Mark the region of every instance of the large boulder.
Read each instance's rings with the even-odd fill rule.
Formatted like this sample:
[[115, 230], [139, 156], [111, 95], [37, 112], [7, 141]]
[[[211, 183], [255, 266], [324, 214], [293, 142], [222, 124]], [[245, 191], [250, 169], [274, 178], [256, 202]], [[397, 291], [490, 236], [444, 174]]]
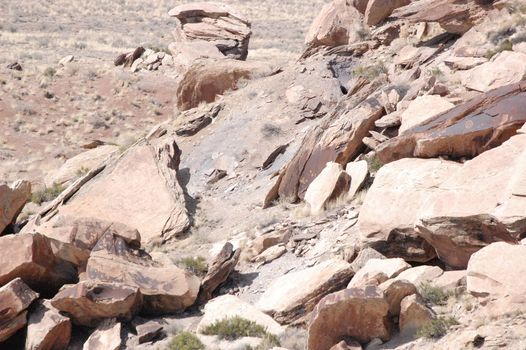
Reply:
[[332, 47], [349, 44], [353, 39], [353, 33], [359, 27], [362, 17], [357, 9], [353, 5], [351, 0], [333, 0], [325, 5], [320, 12], [311, 25], [306, 35], [305, 42], [308, 48], [313, 48], [319, 46], [325, 46]]
[[55, 221], [61, 216], [77, 218], [95, 218], [99, 220], [125, 224], [141, 233], [143, 244], [155, 241], [165, 241], [178, 235], [187, 229], [190, 223], [185, 203], [184, 192], [177, 178], [181, 153], [172, 135], [154, 141], [140, 140], [118, 157], [91, 171], [73, 184], [42, 212], [40, 222]]
[[7, 226], [14, 222], [26, 203], [31, 197], [31, 184], [27, 181], [17, 181], [10, 186], [6, 184], [0, 184], [0, 236]]
[[0, 237], [0, 251], [5, 253], [0, 256], [0, 286], [4, 285], [16, 278], [19, 277], [33, 289], [45, 295], [49, 295], [55, 292], [63, 285], [67, 283], [73, 283], [77, 281], [77, 274], [73, 265], [57, 257], [53, 253], [49, 238], [39, 234], [18, 234]]
[[409, 261], [416, 261], [425, 262], [435, 257], [435, 253], [431, 246], [418, 236], [414, 229], [414, 225], [418, 218], [418, 213], [433, 192], [461, 166], [457, 163], [441, 160], [403, 159], [383, 166], [377, 173], [373, 184], [366, 196], [358, 218], [358, 223], [362, 239], [381, 253], [389, 257], [402, 257]]
[[388, 279], [393, 278], [400, 274], [401, 272], [410, 268], [412, 266], [400, 258], [394, 258], [390, 259], [371, 259], [359, 270], [356, 273], [349, 283], [348, 288], [364, 287], [369, 279], [377, 274], [381, 273], [385, 275]]
[[142, 305], [142, 296], [137, 287], [133, 287], [118, 283], [106, 283], [88, 280], [80, 282], [75, 285], [66, 286], [51, 300], [51, 304], [57, 309], [68, 314], [72, 319], [75, 324], [90, 327], [95, 327], [106, 318], [118, 317], [129, 321], [140, 309]]
[[215, 2], [195, 2], [197, 3], [184, 4], [177, 6], [169, 11], [169, 15], [178, 19], [178, 24], [174, 32], [174, 36], [177, 43], [193, 42], [197, 42], [214, 46], [225, 56], [236, 59], [244, 60], [247, 58], [249, 42], [251, 34], [250, 22], [241, 15], [227, 5]]
[[510, 51], [503, 51], [495, 56], [489, 61], [463, 73], [462, 80], [462, 84], [469, 89], [485, 92], [507, 85], [517, 83], [524, 79], [526, 75], [526, 53]]
[[38, 298], [39, 295], [28, 287], [20, 278], [16, 278], [6, 285], [0, 288], [0, 308], [1, 312], [0, 327], [0, 343], [7, 339], [17, 332], [17, 331], [25, 326], [27, 321], [27, 310], [33, 301]]
[[339, 163], [329, 162], [321, 172], [310, 184], [305, 194], [305, 201], [310, 207], [310, 213], [313, 215], [317, 215], [321, 213], [325, 207], [331, 200], [335, 200], [348, 192], [350, 188], [351, 177], [343, 168]]
[[504, 224], [498, 221], [495, 217], [485, 214], [461, 217], [437, 217], [421, 219], [417, 224], [417, 233], [435, 248], [438, 257], [448, 265], [454, 268], [466, 268], [471, 255], [488, 244], [499, 241], [503, 241], [511, 243], [518, 243], [516, 239], [512, 236]]
[[442, 156], [446, 156], [456, 159], [464, 157], [474, 157], [505, 142], [526, 122], [526, 83], [519, 83], [502, 87], [480, 95], [443, 113], [435, 116], [407, 130], [401, 135], [381, 144], [377, 150], [377, 156], [384, 163], [408, 157], [432, 158]]
[[321, 298], [330, 293], [346, 287], [353, 274], [349, 264], [342, 260], [332, 259], [315, 266], [299, 271], [290, 273], [280, 277], [271, 282], [265, 292], [261, 297], [256, 306], [263, 311], [271, 315], [280, 323], [289, 323], [305, 316], [311, 312]]
[[31, 350], [65, 350], [69, 344], [71, 336], [71, 322], [69, 318], [61, 314], [58, 309], [54, 308], [51, 304], [49, 300], [42, 300], [32, 309], [29, 317], [27, 331], [25, 348]]
[[365, 23], [370, 26], [374, 26], [380, 23], [390, 15], [396, 9], [407, 5], [411, 3], [411, 0], [369, 0], [366, 7], [365, 16]]
[[102, 163], [109, 157], [119, 151], [119, 147], [115, 145], [103, 145], [81, 153], [69, 159], [56, 171], [49, 175], [46, 179], [47, 186], [51, 186], [56, 183], [63, 185], [68, 185], [88, 171], [98, 166]]
[[171, 264], [155, 261], [142, 250], [135, 249], [126, 243], [124, 239], [118, 236], [106, 233], [99, 241], [92, 251], [86, 269], [87, 278], [91, 280], [109, 283], [121, 283], [131, 287], [138, 288], [143, 297], [143, 304], [142, 313], [157, 315], [181, 311], [194, 304], [198, 294], [200, 283], [197, 277]]
[[410, 102], [408, 107], [401, 115], [401, 125], [399, 130], [399, 134], [403, 134], [407, 130], [419, 124], [436, 115], [444, 112], [455, 106], [444, 98], [438, 95], [423, 95]]
[[505, 296], [510, 296], [523, 297], [526, 292], [526, 281], [524, 277], [526, 265], [526, 246], [522, 245], [514, 245], [503, 242], [496, 242], [480, 250], [472, 255], [467, 268], [467, 290], [476, 295], [490, 295], [494, 297]]
[[197, 332], [201, 332], [209, 326], [218, 321], [228, 318], [239, 317], [250, 320], [263, 327], [270, 333], [279, 336], [284, 332], [284, 328], [269, 316], [261, 311], [251, 304], [244, 301], [235, 296], [229, 295], [224, 295], [216, 298], [207, 303], [204, 309], [204, 315], [197, 326]]
[[389, 305], [380, 291], [375, 287], [370, 286], [363, 289], [352, 288], [331, 294], [322, 299], [313, 311], [308, 330], [308, 350], [328, 350], [345, 337], [350, 337], [362, 343], [366, 343], [375, 338], [379, 338], [385, 341], [390, 339], [391, 326], [389, 322]]

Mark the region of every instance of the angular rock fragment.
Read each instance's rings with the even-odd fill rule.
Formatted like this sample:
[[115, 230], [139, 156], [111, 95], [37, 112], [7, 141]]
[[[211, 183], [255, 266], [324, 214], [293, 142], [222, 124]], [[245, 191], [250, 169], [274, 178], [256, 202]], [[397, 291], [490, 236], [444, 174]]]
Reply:
[[24, 206], [31, 197], [31, 184], [27, 181], [18, 181], [9, 186], [6, 184], [0, 184], [0, 236], [5, 228], [16, 220], [17, 216], [22, 210]]
[[33, 301], [38, 298], [39, 295], [28, 287], [20, 278], [17, 278], [0, 288], [0, 308], [1, 312], [0, 325], [0, 342], [2, 342], [10, 337], [27, 324], [27, 310]]
[[108, 319], [101, 323], [96, 329], [90, 336], [84, 344], [82, 350], [120, 350], [123, 342], [122, 335], [122, 324], [114, 319]]
[[313, 215], [317, 215], [321, 213], [327, 203], [332, 200], [335, 200], [349, 191], [351, 180], [351, 178], [348, 173], [344, 171], [342, 165], [332, 162], [328, 162], [324, 169], [321, 172], [310, 184], [305, 194], [305, 202], [309, 204], [310, 208], [310, 213]]
[[68, 347], [71, 336], [71, 322], [69, 318], [60, 313], [58, 309], [54, 308], [48, 300], [40, 301], [31, 311], [29, 316], [25, 348], [32, 350], [64, 350]]
[[403, 271], [409, 269], [411, 266], [402, 259], [400, 258], [393, 258], [391, 259], [370, 259], [365, 265], [365, 266], [358, 270], [349, 283], [348, 288], [352, 288], [363, 287], [368, 279], [376, 274], [381, 273], [385, 274], [387, 278], [391, 278], [395, 277]]
[[423, 326], [435, 318], [434, 312], [426, 306], [421, 297], [417, 294], [413, 294], [406, 297], [401, 301], [399, 323], [400, 333], [404, 335], [413, 335]]

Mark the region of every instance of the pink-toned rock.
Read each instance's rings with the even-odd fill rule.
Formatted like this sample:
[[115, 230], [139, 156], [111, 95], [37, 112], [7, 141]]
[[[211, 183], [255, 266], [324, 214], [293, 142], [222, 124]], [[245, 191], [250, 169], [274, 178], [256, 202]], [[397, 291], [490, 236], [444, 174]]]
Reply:
[[378, 286], [378, 290], [382, 292], [385, 298], [389, 305], [389, 311], [390, 315], [394, 316], [398, 316], [400, 312], [401, 301], [407, 296], [417, 293], [417, 289], [415, 285], [409, 281], [396, 279], [391, 279], [382, 283]]
[[366, 7], [365, 16], [365, 23], [370, 26], [373, 26], [378, 24], [391, 15], [391, 13], [396, 9], [407, 5], [412, 1], [408, 0], [369, 0]]
[[383, 273], [389, 278], [395, 277], [405, 270], [410, 268], [411, 266], [402, 259], [400, 258], [394, 258], [390, 259], [372, 259], [367, 262], [363, 268], [356, 272], [356, 273], [349, 283], [348, 288], [363, 287], [365, 282], [372, 276], [378, 273]]
[[413, 294], [402, 299], [400, 307], [400, 314], [399, 321], [400, 333], [404, 335], [413, 335], [424, 325], [432, 320], [435, 316], [434, 312], [426, 306], [421, 297], [417, 294]]
[[422, 284], [431, 283], [441, 276], [444, 272], [440, 267], [436, 266], [420, 265], [422, 266], [413, 267], [406, 270], [400, 273], [396, 278], [398, 280], [404, 280], [409, 282], [418, 287]]
[[439, 277], [429, 283], [444, 290], [450, 291], [454, 291], [458, 287], [465, 286], [466, 284], [467, 270], [457, 270], [455, 271], [446, 271]]
[[415, 100], [411, 101], [408, 107], [401, 115], [401, 125], [399, 131], [400, 134], [402, 134], [414, 126], [422, 123], [436, 115], [444, 112], [454, 107], [454, 104], [448, 101], [444, 98], [437, 95], [424, 95], [416, 98]]
[[307, 189], [304, 199], [307, 204], [309, 204], [311, 215], [319, 215], [331, 200], [335, 200], [341, 196], [347, 194], [349, 191], [351, 178], [339, 163], [329, 162], [321, 172], [311, 183]]
[[325, 5], [311, 25], [305, 39], [305, 43], [310, 49], [319, 46], [325, 46], [332, 47], [349, 44], [353, 36], [353, 31], [361, 21], [361, 16], [357, 9], [352, 4], [350, 0], [333, 0]]
[[26, 203], [31, 197], [31, 184], [27, 181], [18, 181], [9, 186], [6, 184], [0, 184], [0, 236], [8, 225], [14, 222]]
[[121, 349], [123, 341], [121, 334], [122, 332], [122, 324], [114, 319], [108, 319], [99, 325], [86, 341], [83, 346], [82, 350], [117, 350]]
[[331, 294], [322, 299], [313, 311], [308, 330], [308, 350], [328, 350], [345, 337], [350, 337], [362, 343], [366, 343], [375, 338], [379, 338], [385, 341], [389, 339], [391, 326], [388, 318], [389, 306], [382, 294], [374, 287], [368, 287], [364, 289], [348, 289]]
[[0, 343], [6, 340], [26, 325], [27, 319], [27, 310], [33, 301], [38, 298], [39, 295], [28, 287], [20, 278], [16, 278], [9, 283], [0, 288], [0, 308], [1, 312], [0, 327]]
[[363, 160], [359, 161], [351, 162], [346, 165], [346, 170], [347, 174], [351, 177], [351, 182], [350, 187], [348, 193], [348, 198], [353, 198], [356, 194], [361, 188], [367, 177], [369, 173], [367, 161]]
[[64, 350], [68, 347], [71, 336], [71, 322], [69, 318], [61, 314], [58, 309], [54, 308], [48, 300], [38, 301], [37, 306], [33, 308], [29, 316], [25, 348], [32, 350]]
[[361, 344], [356, 341], [352, 340], [345, 340], [347, 341], [342, 341], [339, 343], [333, 346], [330, 350], [362, 350], [362, 348]]
[[105, 283], [87, 280], [77, 284], [64, 287], [51, 301], [52, 306], [59, 310], [68, 314], [72, 319], [75, 324], [85, 326], [94, 327], [101, 323], [104, 319], [116, 317], [127, 320], [131, 320], [135, 314], [139, 311], [142, 306], [142, 296], [137, 287], [132, 287], [118, 283]]

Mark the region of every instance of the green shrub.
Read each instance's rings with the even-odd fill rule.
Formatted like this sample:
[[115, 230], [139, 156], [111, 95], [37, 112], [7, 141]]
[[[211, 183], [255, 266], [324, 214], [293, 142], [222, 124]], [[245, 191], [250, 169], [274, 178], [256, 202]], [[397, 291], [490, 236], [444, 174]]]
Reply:
[[445, 291], [441, 288], [435, 286], [428, 283], [425, 283], [420, 286], [419, 291], [421, 295], [425, 302], [437, 305], [443, 305], [447, 304], [447, 301], [452, 294], [451, 292]]
[[359, 66], [353, 69], [353, 72], [352, 70], [354, 76], [359, 76], [371, 81], [382, 74], [387, 74], [388, 70], [384, 63], [380, 61], [380, 62], [374, 65], [365, 67], [363, 66]]
[[369, 171], [373, 173], [376, 173], [384, 164], [380, 159], [375, 156], [370, 159], [368, 159]]
[[43, 202], [47, 202], [52, 200], [56, 198], [58, 195], [64, 191], [64, 187], [61, 184], [55, 183], [50, 187], [46, 187], [43, 189], [36, 192], [32, 193], [31, 201], [39, 205], [43, 203]]
[[198, 257], [187, 257], [180, 260], [179, 261], [179, 265], [180, 265], [190, 272], [198, 276], [202, 277], [206, 275], [208, 271], [208, 266], [205, 258], [201, 256], [196, 256]]
[[440, 317], [424, 324], [417, 332], [414, 336], [418, 338], [422, 337], [429, 338], [440, 338], [445, 335], [451, 326], [460, 324], [455, 318], [450, 316], [449, 318]]
[[269, 350], [275, 347], [279, 347], [280, 346], [280, 342], [278, 338], [274, 335], [269, 333], [267, 333], [263, 338], [261, 342], [255, 347], [249, 346], [251, 345], [246, 345], [244, 350]]
[[193, 334], [187, 331], [183, 331], [176, 335], [171, 341], [168, 347], [168, 350], [203, 350], [206, 348], [201, 341]]
[[220, 339], [235, 340], [244, 337], [258, 337], [262, 338], [269, 337], [274, 337], [277, 342], [275, 336], [269, 334], [264, 327], [252, 321], [237, 316], [230, 318], [226, 318], [216, 322], [208, 326], [204, 329], [203, 334], [210, 335], [217, 335]]
[[49, 67], [45, 69], [43, 75], [44, 73], [44, 76], [52, 78], [50, 77], [53, 77], [56, 73], [56, 69], [53, 68], [53, 67]]

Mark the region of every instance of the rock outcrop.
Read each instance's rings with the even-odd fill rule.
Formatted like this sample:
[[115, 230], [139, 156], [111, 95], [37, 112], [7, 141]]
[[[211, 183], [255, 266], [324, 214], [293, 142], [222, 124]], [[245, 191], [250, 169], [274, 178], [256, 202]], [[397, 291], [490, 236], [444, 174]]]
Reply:
[[310, 184], [305, 194], [305, 201], [310, 207], [310, 213], [313, 215], [317, 215], [321, 213], [325, 207], [331, 200], [335, 200], [342, 196], [347, 194], [350, 188], [351, 178], [347, 172], [343, 168], [339, 163], [329, 162], [321, 172]]
[[6, 184], [0, 184], [0, 236], [7, 226], [14, 222], [26, 203], [31, 197], [31, 184], [26, 181], [18, 181], [9, 186]]
[[0, 343], [6, 340], [27, 324], [27, 310], [33, 301], [38, 298], [39, 295], [28, 287], [20, 278], [17, 278], [0, 288], [0, 308], [2, 315], [0, 322]]
[[72, 328], [70, 319], [60, 313], [58, 309], [54, 308], [49, 300], [40, 301], [32, 310], [29, 316], [25, 348], [33, 350], [40, 349], [65, 350], [68, 346], [70, 341]]
[[281, 323], [289, 323], [305, 316], [314, 309], [319, 300], [330, 293], [346, 287], [353, 274], [349, 264], [342, 260], [332, 259], [313, 267], [299, 271], [290, 273], [276, 279], [270, 284], [258, 302], [257, 307], [266, 313], [272, 315], [274, 319]]
[[174, 8], [169, 11], [169, 15], [178, 19], [178, 24], [173, 33], [176, 41], [176, 43], [197, 42], [215, 47], [226, 57], [242, 60], [247, 59], [249, 42], [251, 34], [250, 22], [241, 15], [227, 5], [215, 2], [196, 2], [198, 3], [183, 4]]

